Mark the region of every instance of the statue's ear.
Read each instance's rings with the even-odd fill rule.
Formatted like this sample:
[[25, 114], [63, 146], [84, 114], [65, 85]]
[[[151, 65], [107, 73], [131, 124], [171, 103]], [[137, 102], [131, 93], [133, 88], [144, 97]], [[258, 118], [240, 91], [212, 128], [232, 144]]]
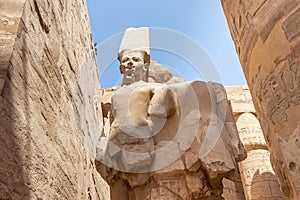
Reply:
[[150, 64], [150, 56], [145, 50], [144, 52], [144, 63], [147, 64], [145, 63]]
[[120, 65], [120, 72], [121, 74], [125, 74], [126, 70], [125, 71], [125, 66], [124, 65]]

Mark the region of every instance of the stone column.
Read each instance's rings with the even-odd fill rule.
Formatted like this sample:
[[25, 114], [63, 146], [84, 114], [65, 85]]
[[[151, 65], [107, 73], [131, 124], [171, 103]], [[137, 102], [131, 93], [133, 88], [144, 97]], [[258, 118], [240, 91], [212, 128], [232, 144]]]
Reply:
[[299, 27], [300, 23], [300, 2], [296, 0], [259, 0], [255, 1], [237, 0], [221, 0], [231, 33], [233, 39], [250, 89], [252, 94], [253, 100], [261, 126], [271, 153], [271, 162], [285, 194], [288, 199], [300, 199], [300, 144], [299, 140], [300, 130], [300, 64], [300, 31]]
[[226, 89], [231, 105], [235, 119], [236, 120], [240, 138], [247, 151], [247, 159], [239, 164], [239, 169], [241, 173], [241, 176], [246, 199], [281, 199], [283, 195], [280, 190], [277, 180], [275, 179], [274, 172], [271, 166], [270, 159], [270, 155], [259, 123], [255, 115], [256, 112], [253, 105], [251, 95], [248, 86], [228, 86]]
[[283, 199], [280, 189], [270, 162], [270, 155], [262, 132], [258, 121], [255, 116], [251, 113], [244, 113], [238, 118], [237, 122], [237, 126], [241, 140], [245, 147], [247, 151], [247, 159], [239, 163], [239, 168], [242, 174], [242, 178], [244, 189], [245, 195], [247, 200], [253, 200], [268, 199], [272, 200], [277, 199]]

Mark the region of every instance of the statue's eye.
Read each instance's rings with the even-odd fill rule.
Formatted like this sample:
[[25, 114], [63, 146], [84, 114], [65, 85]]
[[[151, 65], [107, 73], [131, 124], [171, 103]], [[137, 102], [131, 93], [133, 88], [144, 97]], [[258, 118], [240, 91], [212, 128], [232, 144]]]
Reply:
[[133, 57], [132, 59], [134, 60], [132, 61], [139, 62], [142, 60], [138, 57]]
[[122, 59], [122, 63], [125, 62], [126, 62], [130, 59], [127, 57], [126, 57]]

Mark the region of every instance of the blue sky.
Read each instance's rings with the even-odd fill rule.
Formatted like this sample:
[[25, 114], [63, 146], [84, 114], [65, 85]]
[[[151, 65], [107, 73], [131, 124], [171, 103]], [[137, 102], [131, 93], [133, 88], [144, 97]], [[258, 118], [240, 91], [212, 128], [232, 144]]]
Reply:
[[[89, 14], [94, 41], [98, 43], [98, 52], [109, 51], [116, 53], [104, 44], [110, 39], [115, 38], [119, 41], [121, 37], [120, 33], [124, 32], [127, 27], [153, 27], [173, 30], [194, 42], [209, 56], [221, 78], [219, 82], [225, 85], [245, 85], [246, 83], [234, 46], [222, 8], [220, 0], [191, 0], [187, 1], [161, 0], [142, 1], [136, 0], [119, 1], [113, 0], [108, 1], [94, 0], [87, 0]], [[175, 55], [167, 51], [153, 49], [151, 52], [151, 60], [155, 60], [168, 67], [173, 71], [176, 76], [181, 76], [186, 80], [200, 79], [201, 80], [209, 81], [209, 76], [199, 74], [192, 68], [196, 68], [186, 58], [179, 55]], [[119, 67], [116, 58], [116, 54], [110, 64], [105, 71], [100, 71], [101, 87], [111, 87], [119, 83], [122, 76], [118, 72]], [[191, 54], [197, 52], [187, 46], [185, 51]], [[156, 39], [155, 43], [163, 42], [164, 38]], [[96, 57], [100, 63], [102, 54], [102, 53]], [[202, 65], [196, 66], [205, 68], [206, 62]], [[119, 36], [111, 37], [117, 34]], [[106, 47], [105, 49], [99, 49]]]

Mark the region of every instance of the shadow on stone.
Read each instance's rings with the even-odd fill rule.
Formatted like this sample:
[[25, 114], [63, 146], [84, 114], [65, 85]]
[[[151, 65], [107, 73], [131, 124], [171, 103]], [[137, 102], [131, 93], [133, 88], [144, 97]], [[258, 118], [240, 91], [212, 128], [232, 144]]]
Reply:
[[251, 185], [251, 199], [256, 200], [268, 200], [283, 199], [281, 190], [276, 178], [275, 175], [269, 172], [265, 172], [261, 174], [260, 175], [259, 171], [256, 171], [253, 177]]
[[[28, 105], [29, 107], [28, 94], [28, 83], [27, 85], [28, 77], [26, 51], [27, 44], [25, 38], [20, 39], [22, 44], [20, 58], [22, 63], [18, 65], [23, 67], [17, 67], [10, 63], [7, 76], [3, 90], [3, 94], [0, 98], [0, 158], [0, 199], [30, 199], [29, 194], [30, 189], [29, 187], [30, 183], [24, 171], [25, 162], [30, 162], [30, 154], [31, 150], [30, 143], [30, 122]], [[24, 111], [20, 111], [18, 108], [19, 106], [24, 108]], [[19, 34], [22, 30], [22, 24], [19, 28]], [[17, 75], [23, 77], [18, 79], [15, 76]], [[16, 105], [21, 102], [24, 105]], [[22, 88], [21, 93], [19, 88]]]

